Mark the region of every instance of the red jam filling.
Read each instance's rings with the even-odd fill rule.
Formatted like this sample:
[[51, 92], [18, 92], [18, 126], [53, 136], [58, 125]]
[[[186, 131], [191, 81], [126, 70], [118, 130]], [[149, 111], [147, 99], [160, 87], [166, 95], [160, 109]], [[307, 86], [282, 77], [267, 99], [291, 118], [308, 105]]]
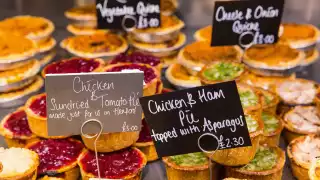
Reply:
[[138, 141], [136, 142], [143, 142], [141, 143], [148, 142], [152, 142], [152, 138], [150, 132], [150, 130], [144, 118], [142, 121], [142, 127], [140, 132]]
[[137, 64], [129, 64], [131, 65], [126, 65], [118, 66], [108, 69], [107, 72], [119, 72], [123, 70], [125, 70], [136, 69], [144, 72], [144, 79], [145, 83], [149, 83], [151, 81], [155, 78], [156, 78], [156, 75], [153, 69], [149, 68], [148, 67]]
[[93, 59], [89, 59], [73, 58], [73, 59], [62, 61], [57, 62], [50, 65], [45, 69], [45, 73], [47, 74], [51, 74], [70, 73], [83, 73], [90, 72], [94, 71], [98, 66], [99, 68], [99, 62]]
[[68, 139], [47, 139], [49, 140], [44, 140], [37, 143], [30, 147], [28, 148], [34, 151], [39, 155], [40, 163], [40, 164], [38, 168], [38, 174], [44, 174], [48, 173], [49, 174], [63, 167], [71, 164], [77, 161], [78, 156], [79, 156], [83, 149], [83, 145], [79, 142], [75, 141], [72, 141]]
[[[117, 179], [123, 178], [127, 176], [135, 173], [141, 168], [143, 161], [143, 159], [138, 151], [130, 148], [131, 149], [127, 149], [110, 153], [99, 153], [98, 157], [101, 176], [102, 178]], [[94, 176], [98, 177], [98, 173], [96, 165], [95, 154], [94, 152], [90, 151], [80, 160], [83, 167], [84, 171], [88, 173], [92, 173]]]
[[22, 111], [15, 112], [8, 118], [4, 125], [4, 127], [12, 132], [14, 136], [31, 136], [32, 134], [32, 133], [29, 127], [26, 114], [24, 110], [20, 110]]
[[35, 114], [45, 118], [47, 117], [46, 106], [46, 95], [44, 95], [34, 100], [30, 106], [30, 108]]
[[124, 63], [138, 63], [147, 64], [153, 66], [158, 66], [156, 65], [160, 64], [160, 59], [151, 55], [147, 55], [139, 52], [135, 52], [129, 55], [121, 54], [115, 57], [116, 58], [111, 61], [111, 64]]
[[164, 93], [168, 93], [173, 91], [173, 90], [165, 88], [163, 88], [162, 93], [163, 94]]

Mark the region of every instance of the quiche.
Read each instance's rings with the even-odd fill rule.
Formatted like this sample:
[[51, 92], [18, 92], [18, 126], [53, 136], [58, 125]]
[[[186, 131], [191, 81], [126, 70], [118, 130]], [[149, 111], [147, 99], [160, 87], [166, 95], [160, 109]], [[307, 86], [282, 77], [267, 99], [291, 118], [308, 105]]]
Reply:
[[266, 144], [270, 146], [279, 146], [279, 142], [281, 133], [283, 129], [283, 127], [282, 120], [274, 114], [269, 112], [262, 112], [261, 119], [263, 120], [264, 126], [264, 130], [263, 135], [260, 141], [260, 144]]
[[110, 32], [106, 29], [97, 29], [97, 25], [92, 25], [86, 26], [87, 24], [84, 25], [80, 24], [70, 24], [67, 26], [67, 30], [74, 35], [78, 36], [79, 35], [90, 35], [98, 33], [105, 33]]
[[[48, 51], [49, 53], [51, 49], [52, 50], [56, 45], [56, 41], [55, 39], [51, 37], [44, 41], [36, 43], [37, 47], [38, 47], [39, 53], [37, 54], [37, 58], [39, 59], [46, 55], [47, 55]], [[39, 57], [39, 54], [43, 56], [41, 57]]]
[[217, 150], [212, 156], [212, 153], [207, 153], [207, 156], [211, 158], [214, 162], [216, 162], [225, 166], [238, 166], [248, 164], [254, 157], [259, 146], [260, 138], [263, 134], [263, 123], [260, 117], [256, 115], [245, 115], [245, 118], [250, 137], [252, 145], [252, 146], [229, 149]]
[[145, 43], [158, 43], [158, 44], [173, 40], [173, 39], [177, 39], [181, 30], [185, 25], [183, 21], [181, 21], [178, 17], [174, 16], [175, 15], [169, 16], [161, 15], [160, 20], [161, 18], [161, 26], [156, 28], [136, 29], [134, 30], [129, 33], [134, 40], [137, 41]]
[[284, 128], [285, 126], [284, 134], [287, 141], [290, 142], [294, 139], [301, 136], [311, 134], [319, 134], [320, 130], [320, 118], [317, 114], [317, 110], [315, 106], [296, 106], [286, 113], [284, 115], [283, 120]]
[[[309, 179], [308, 172], [314, 159], [319, 156], [320, 156], [320, 139], [318, 135], [306, 135], [308, 136], [304, 136], [297, 138], [290, 143], [287, 148], [287, 153], [291, 163], [291, 167], [293, 175], [298, 179]], [[315, 172], [315, 173], [319, 175], [320, 174], [320, 170], [318, 167]]]
[[39, 59], [39, 62], [41, 66], [41, 68], [43, 68], [48, 64], [53, 61], [53, 60], [56, 56], [57, 55], [57, 51], [55, 50], [51, 50], [51, 51], [47, 53], [48, 54]]
[[67, 18], [71, 20], [83, 22], [81, 21], [95, 21], [97, 20], [96, 13], [96, 6], [94, 5], [84, 5], [82, 6], [74, 7], [70, 9], [69, 9], [64, 13]]
[[247, 164], [243, 166], [239, 167], [226, 167], [226, 173], [227, 177], [232, 177], [244, 179], [248, 179], [271, 180], [280, 180], [282, 179], [282, 175], [283, 169], [285, 162], [285, 152], [278, 147], [266, 146], [259, 146], [259, 147], [253, 159]]
[[102, 71], [105, 72], [124, 72], [137, 71], [141, 71], [144, 73], [143, 90], [143, 96], [149, 96], [153, 95], [157, 93], [158, 81], [159, 83], [160, 77], [159, 72], [153, 67], [149, 65], [145, 64], [138, 63], [132, 64], [134, 63], [118, 63], [120, 64], [115, 64], [106, 66]]
[[34, 152], [27, 149], [21, 148], [13, 148], [5, 149], [1, 147], [0, 148], [0, 161], [2, 172], [0, 169], [0, 179], [18, 179], [16, 180], [30, 179], [35, 180], [37, 176], [37, 168], [39, 165], [39, 159], [38, 155]]
[[199, 77], [195, 76], [189, 74], [188, 70], [183, 66], [181, 64], [175, 63], [171, 65], [170, 65], [165, 74], [167, 80], [178, 89], [183, 89], [201, 86], [201, 82]]
[[258, 93], [260, 94], [261, 98], [261, 104], [263, 111], [268, 112], [272, 112], [270, 113], [276, 114], [277, 108], [280, 101], [278, 96], [274, 93], [267, 90], [262, 89], [258, 89]]
[[[146, 166], [147, 160], [145, 156], [141, 151], [136, 148], [130, 148], [110, 153], [98, 153], [98, 157], [101, 178], [108, 179], [115, 179], [136, 180], [140, 180], [141, 174], [144, 167]], [[84, 180], [88, 180], [91, 178], [98, 178], [98, 173], [96, 163], [96, 157], [95, 152], [91, 151], [84, 151], [80, 156], [77, 161], [81, 171], [82, 179]]]
[[197, 41], [206, 41], [210, 42], [211, 41], [212, 31], [212, 26], [210, 25], [208, 26], [207, 26], [196, 31], [194, 35], [194, 39]]
[[237, 83], [238, 91], [239, 94], [242, 107], [245, 113], [251, 113], [258, 114], [259, 117], [259, 111], [261, 114], [261, 100], [258, 91], [252, 87], [249, 86], [245, 84], [239, 83]]
[[162, 14], [166, 16], [170, 16], [175, 12], [179, 5], [179, 4], [178, 0], [160, 0], [160, 5], [161, 3], [160, 9]]
[[[209, 180], [210, 178], [209, 161], [205, 154], [201, 152], [197, 152], [199, 153], [193, 153], [180, 155], [165, 157], [163, 158], [163, 162], [165, 163], [167, 175], [167, 179], [170, 180], [196, 180], [194, 179], [201, 180]], [[214, 165], [213, 163], [212, 168], [214, 168], [215, 164]]]
[[214, 84], [223, 82], [228, 81], [236, 80], [245, 72], [245, 68], [244, 65], [236, 62], [228, 61], [216, 61], [204, 66], [198, 75], [201, 80], [202, 84]]
[[119, 35], [114, 34], [110, 33], [97, 33], [99, 34], [85, 35], [75, 36], [64, 39], [60, 44], [60, 46], [70, 53], [76, 56], [87, 58], [95, 58], [104, 57], [106, 58], [115, 56], [122, 53], [126, 51], [128, 47], [128, 44], [124, 38]]
[[[38, 176], [45, 175], [51, 175], [63, 173], [77, 172], [77, 160], [84, 148], [81, 142], [70, 138], [71, 139], [51, 139], [36, 141], [29, 144], [25, 147], [37, 153], [40, 160], [40, 164], [37, 172]], [[76, 177], [80, 176], [75, 174], [74, 176]]]
[[237, 46], [225, 46], [211, 47], [209, 42], [205, 41], [201, 41], [197, 42], [194, 42], [185, 46], [180, 52], [178, 56], [178, 62], [193, 72], [197, 73], [206, 65], [218, 60], [223, 61], [230, 61], [241, 62], [242, 54], [242, 50]]
[[301, 66], [307, 66], [312, 64], [316, 62], [319, 58], [319, 52], [317, 48], [312, 48], [312, 49], [304, 51], [305, 55], [305, 57], [301, 64]]
[[18, 147], [22, 148], [26, 146], [26, 144], [39, 139], [32, 133], [32, 132], [29, 127], [27, 119], [27, 116], [24, 110], [24, 107], [20, 107], [15, 111], [5, 116], [2, 120], [0, 124], [0, 134], [5, 137], [4, 138], [6, 143], [7, 143], [8, 147]]

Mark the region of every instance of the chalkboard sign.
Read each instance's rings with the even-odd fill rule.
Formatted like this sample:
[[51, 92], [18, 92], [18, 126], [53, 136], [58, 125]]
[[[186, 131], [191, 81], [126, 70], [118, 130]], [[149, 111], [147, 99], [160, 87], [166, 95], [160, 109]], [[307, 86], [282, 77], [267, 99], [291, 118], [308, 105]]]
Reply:
[[[47, 74], [45, 86], [47, 95], [47, 106], [48, 132], [49, 136], [76, 135], [81, 134], [81, 126], [86, 120], [95, 119], [99, 120], [103, 126], [103, 132], [116, 132], [139, 131], [141, 127], [142, 110], [139, 103], [139, 99], [142, 95], [143, 85], [143, 73], [138, 72], [136, 73], [99, 73], [77, 74]], [[96, 134], [99, 130], [97, 124], [88, 124], [85, 129], [85, 133], [92, 133]]]
[[213, 27], [211, 45], [214, 46], [239, 45], [243, 47], [247, 47], [254, 44], [275, 44], [278, 40], [279, 29], [283, 12], [284, 0], [247, 0], [245, 1], [226, 1], [216, 2], [214, 11], [213, 20]]
[[239, 96], [237, 89], [236, 83], [233, 81], [213, 85], [205, 86], [158, 95], [140, 98], [140, 102], [143, 109], [146, 120], [150, 128], [151, 135], [155, 144], [157, 152], [160, 157], [211, 150], [220, 149], [225, 149], [248, 146], [251, 146], [251, 142]]
[[159, 27], [161, 22], [160, 19], [160, 0], [96, 0], [96, 4], [98, 25], [98, 29], [128, 29], [134, 27], [138, 29], [142, 29], [149, 28]]

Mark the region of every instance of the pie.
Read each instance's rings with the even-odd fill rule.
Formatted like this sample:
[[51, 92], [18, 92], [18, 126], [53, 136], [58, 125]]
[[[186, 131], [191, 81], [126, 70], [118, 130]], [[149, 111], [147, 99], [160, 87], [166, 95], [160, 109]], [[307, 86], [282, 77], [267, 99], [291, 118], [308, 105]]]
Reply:
[[42, 75], [45, 79], [46, 74], [52, 74], [71, 73], [82, 73], [97, 72], [101, 71], [104, 66], [105, 62], [101, 59], [97, 59], [81, 58], [73, 57], [75, 58], [66, 59], [55, 62], [52, 63], [46, 66], [42, 71]]
[[[287, 149], [287, 153], [289, 157], [291, 164], [291, 168], [294, 176], [298, 179], [309, 179], [308, 172], [309, 168], [310, 168], [312, 163], [315, 159], [315, 158], [320, 156], [320, 139], [318, 135], [310, 135], [306, 136], [300, 137], [294, 140], [288, 145]], [[316, 170], [316, 174], [320, 175], [320, 170], [318, 167]]]
[[37, 43], [36, 44], [38, 48], [40, 53], [44, 53], [49, 51], [53, 49], [54, 48], [56, 44], [56, 40], [55, 39], [51, 37], [52, 38], [48, 38], [47, 40]]
[[282, 180], [282, 175], [283, 169], [285, 162], [285, 152], [278, 147], [264, 146], [259, 146], [259, 147], [255, 156], [254, 159], [247, 164], [243, 166], [239, 167], [226, 167], [226, 173], [227, 177], [232, 177], [246, 179], [272, 180]]
[[180, 52], [178, 56], [178, 62], [180, 63], [189, 69], [196, 72], [196, 73], [200, 71], [206, 65], [218, 60], [223, 61], [232, 61], [241, 62], [242, 54], [242, 50], [237, 46], [225, 46], [211, 47], [209, 42], [205, 41], [198, 41], [200, 42], [195, 42], [188, 45], [183, 48]]
[[[165, 157], [163, 158], [163, 162], [165, 163], [167, 175], [167, 179], [170, 180], [176, 180], [180, 179], [187, 180], [204, 180], [209, 179], [210, 175], [209, 164], [209, 160], [204, 153], [200, 152], [196, 153], [193, 153], [180, 155]], [[215, 164], [213, 164], [211, 168], [214, 168]]]
[[41, 41], [45, 40], [50, 37], [55, 28], [53, 23], [49, 20], [42, 17], [30, 16], [24, 15], [26, 16], [18, 16], [12, 17], [5, 19], [2, 21], [0, 21], [0, 30], [5, 31], [24, 36], [30, 39], [38, 42]]
[[320, 118], [317, 114], [317, 110], [315, 106], [296, 106], [286, 113], [284, 114], [283, 119], [283, 123], [285, 128], [284, 130], [284, 134], [287, 141], [290, 142], [294, 139], [298, 137], [310, 134], [319, 134], [320, 132]]
[[238, 91], [243, 109], [245, 113], [259, 113], [260, 110], [261, 112], [261, 100], [258, 91], [252, 87], [249, 86], [245, 84], [239, 83], [237, 83]]
[[37, 140], [36, 136], [33, 134], [29, 127], [26, 114], [23, 107], [19, 107], [15, 112], [9, 114], [3, 118], [0, 124], [0, 134], [4, 137], [8, 147], [19, 147], [23, 148], [27, 144], [33, 141]]
[[56, 57], [57, 53], [57, 51], [55, 50], [50, 51], [46, 56], [44, 56], [40, 59], [38, 59], [41, 66], [41, 68], [43, 68], [48, 64]]
[[281, 133], [283, 129], [283, 127], [282, 120], [274, 114], [269, 112], [262, 112], [261, 120], [262, 118], [264, 125], [264, 132], [262, 137], [260, 141], [260, 144], [266, 144], [270, 146], [279, 146], [279, 142]]
[[178, 89], [183, 89], [201, 86], [201, 82], [199, 78], [197, 76], [193, 76], [189, 74], [188, 70], [183, 66], [177, 63], [173, 63], [175, 64], [170, 65], [165, 74], [168, 81]]
[[[130, 148], [110, 153], [99, 153], [98, 156], [100, 172], [101, 178], [108, 179], [117, 179], [136, 180], [140, 180], [140, 176], [143, 169], [146, 166], [147, 160], [145, 156], [141, 151], [136, 148]], [[78, 164], [80, 167], [82, 179], [87, 180], [91, 178], [98, 178], [98, 173], [96, 165], [96, 159], [95, 152], [91, 151], [84, 151], [78, 159]]]
[[317, 48], [312, 48], [312, 49], [304, 51], [305, 55], [305, 57], [301, 64], [303, 66], [307, 66], [312, 64], [318, 60], [319, 58], [319, 52]]
[[230, 61], [216, 61], [204, 66], [198, 75], [201, 80], [202, 83], [206, 85], [207, 84], [214, 84], [223, 82], [228, 81], [236, 80], [245, 72], [245, 68], [244, 65], [236, 62]]
[[143, 96], [150, 96], [156, 94], [158, 85], [158, 81], [160, 80], [159, 73], [156, 69], [149, 65], [145, 64], [139, 64], [125, 63], [121, 63], [119, 64], [109, 65], [104, 68], [103, 71], [104, 72], [123, 72], [138, 71], [142, 71], [144, 72], [143, 91]]
[[44, 92], [43, 94], [39, 94], [31, 97], [27, 101], [25, 105], [25, 110], [27, 115], [28, 123], [32, 132], [36, 135], [43, 138], [53, 138], [51, 139], [65, 138], [65, 136], [48, 136], [47, 119], [47, 110], [46, 99], [46, 95]]
[[64, 39], [61, 43], [61, 47], [65, 49], [70, 53], [76, 56], [88, 58], [109, 57], [115, 56], [122, 53], [126, 51], [128, 47], [128, 44], [124, 38], [119, 35], [114, 34], [110, 33], [100, 33], [96, 34], [88, 35], [75, 36]]
[[212, 153], [207, 153], [207, 156], [212, 158], [211, 159], [215, 162], [216, 162], [225, 166], [238, 166], [248, 164], [254, 157], [259, 146], [260, 138], [263, 134], [263, 123], [259, 115], [245, 115], [245, 118], [251, 141], [252, 145], [252, 146], [229, 149], [220, 150], [216, 151], [213, 155]]
[[177, 39], [181, 30], [185, 25], [183, 21], [182, 21], [177, 17], [173, 15], [174, 16], [169, 16], [161, 15], [161, 26], [156, 28], [136, 29], [134, 31], [130, 32], [131, 37], [136, 41], [142, 42], [145, 43], [164, 43], [168, 41], [170, 41], [174, 39]]
[[81, 25], [77, 24], [70, 24], [67, 26], [67, 30], [74, 35], [90, 35], [98, 33], [106, 33], [109, 31], [106, 29], [97, 29], [97, 25], [86, 26], [79, 24]]
[[95, 21], [97, 20], [96, 13], [96, 6], [94, 5], [86, 5], [82, 6], [76, 7], [70, 9], [65, 12], [65, 16], [69, 19], [79, 21]]
[[282, 23], [283, 31], [283, 32], [280, 38], [283, 39], [284, 39], [289, 43], [291, 47], [296, 48], [302, 48], [306, 47], [311, 46], [317, 43], [317, 41], [320, 35], [318, 28], [310, 24], [302, 24], [288, 23], [284, 23], [283, 25]]
[[178, 7], [179, 3], [178, 5], [178, 0], [161, 0], [160, 3], [161, 4], [160, 9], [162, 14], [166, 16], [170, 16], [175, 12]]
[[276, 114], [276, 112], [278, 105], [280, 101], [277, 95], [276, 94], [266, 90], [262, 89], [258, 89], [258, 91], [261, 97], [261, 103], [263, 111], [268, 112], [272, 112], [270, 113]]
[[77, 169], [77, 160], [84, 148], [83, 144], [80, 141], [69, 138], [70, 139], [51, 139], [38, 141], [30, 143], [26, 147], [31, 150], [35, 152], [39, 155], [40, 163], [37, 171], [38, 175], [49, 175], [62, 173], [66, 173], [69, 171], [78, 172], [74, 170]]
[[56, 50], [54, 49], [56, 45], [56, 40], [54, 38], [50, 38], [40, 43], [37, 43], [38, 49], [39, 49], [39, 53], [36, 54], [35, 58], [39, 60], [40, 62], [41, 67], [49, 62], [54, 58], [56, 54]]
[[29, 85], [18, 90], [10, 92], [4, 93], [0, 93], [0, 107], [14, 107], [22, 105], [25, 103], [26, 99], [36, 93], [43, 87], [44, 83], [44, 82], [42, 78], [38, 76], [36, 76], [35, 80]]
[[211, 26], [207, 26], [196, 31], [194, 35], [194, 39], [197, 41], [206, 41], [210, 42], [211, 41], [212, 31], [212, 26], [210, 25]]
[[1, 147], [0, 148], [0, 163], [2, 167], [2, 171], [0, 171], [0, 179], [15, 179], [19, 180], [28, 179], [36, 179], [37, 175], [37, 168], [39, 164], [39, 159], [38, 155], [34, 152], [27, 149], [21, 148], [13, 148], [5, 149]]

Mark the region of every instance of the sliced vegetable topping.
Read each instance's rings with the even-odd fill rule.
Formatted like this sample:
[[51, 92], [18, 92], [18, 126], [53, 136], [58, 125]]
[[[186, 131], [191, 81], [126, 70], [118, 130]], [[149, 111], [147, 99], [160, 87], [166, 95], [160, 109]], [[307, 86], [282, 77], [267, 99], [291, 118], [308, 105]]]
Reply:
[[262, 119], [264, 122], [264, 132], [267, 133], [273, 132], [276, 131], [279, 126], [279, 120], [273, 115], [269, 113], [265, 112], [263, 112], [262, 115]]
[[278, 156], [274, 149], [267, 147], [262, 147], [260, 146], [253, 160], [248, 164], [242, 167], [241, 169], [245, 170], [254, 171], [260, 171], [269, 170], [273, 168], [277, 163], [277, 160]]
[[230, 62], [219, 62], [208, 67], [203, 73], [204, 76], [209, 80], [231, 80], [236, 78], [240, 73], [244, 71], [244, 67], [240, 64], [238, 64]]
[[171, 162], [172, 161], [176, 164], [180, 166], [191, 166], [206, 165], [208, 162], [208, 160], [204, 153], [200, 152], [196, 153], [193, 153], [180, 155], [172, 156], [170, 158]]

